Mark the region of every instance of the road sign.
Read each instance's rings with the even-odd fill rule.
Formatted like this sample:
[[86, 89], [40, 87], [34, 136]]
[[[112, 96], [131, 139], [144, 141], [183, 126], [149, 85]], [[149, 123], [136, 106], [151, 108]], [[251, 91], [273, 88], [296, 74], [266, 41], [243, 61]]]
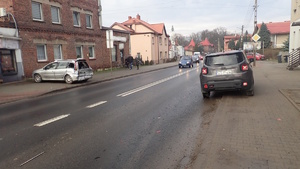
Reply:
[[256, 43], [260, 38], [261, 37], [257, 34], [256, 34], [252, 37], [252, 41], [253, 39]]

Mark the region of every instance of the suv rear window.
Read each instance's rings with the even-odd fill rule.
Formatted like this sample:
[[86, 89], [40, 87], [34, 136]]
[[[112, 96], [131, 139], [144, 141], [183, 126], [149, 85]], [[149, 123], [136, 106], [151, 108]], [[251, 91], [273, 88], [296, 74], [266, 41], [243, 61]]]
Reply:
[[88, 66], [87, 62], [83, 61], [79, 61], [78, 63], [79, 69], [82, 69], [89, 68], [89, 64]]
[[235, 54], [219, 55], [214, 55], [206, 57], [205, 62], [206, 65], [209, 66], [225, 66], [234, 65], [240, 63], [244, 61], [244, 58], [242, 53], [233, 53]]

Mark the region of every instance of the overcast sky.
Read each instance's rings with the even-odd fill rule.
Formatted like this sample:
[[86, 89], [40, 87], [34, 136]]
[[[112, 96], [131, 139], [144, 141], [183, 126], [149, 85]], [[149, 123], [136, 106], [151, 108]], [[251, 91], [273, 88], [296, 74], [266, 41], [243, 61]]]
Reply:
[[[247, 29], [249, 33], [253, 33], [254, 23], [254, 7], [255, 0], [102, 0], [103, 25], [109, 27], [115, 22], [123, 22], [127, 20], [129, 15], [135, 18], [138, 13], [142, 20], [152, 24], [159, 23], [165, 23], [167, 34], [172, 34], [171, 29], [172, 25], [174, 26], [175, 32], [188, 36], [192, 33], [196, 33], [207, 29], [212, 30], [218, 27], [225, 27], [230, 33], [241, 33], [242, 24], [244, 27], [244, 33]], [[291, 0], [258, 0], [258, 12], [257, 17], [258, 23], [266, 22], [278, 22], [290, 20], [291, 10]]]

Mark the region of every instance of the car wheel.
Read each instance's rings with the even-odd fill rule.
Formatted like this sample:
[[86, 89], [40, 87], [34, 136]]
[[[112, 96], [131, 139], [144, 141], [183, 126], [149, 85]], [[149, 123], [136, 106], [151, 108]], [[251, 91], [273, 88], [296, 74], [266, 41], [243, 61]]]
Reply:
[[209, 98], [210, 96], [210, 92], [206, 93], [202, 93], [203, 95], [204, 100], [205, 98]]
[[181, 67], [182, 66], [179, 66], [179, 70]]
[[65, 77], [65, 81], [68, 85], [69, 84], [73, 83], [73, 80], [70, 75], [66, 75]]
[[42, 78], [40, 74], [35, 74], [34, 76], [34, 80], [36, 83], [40, 83], [42, 80]]

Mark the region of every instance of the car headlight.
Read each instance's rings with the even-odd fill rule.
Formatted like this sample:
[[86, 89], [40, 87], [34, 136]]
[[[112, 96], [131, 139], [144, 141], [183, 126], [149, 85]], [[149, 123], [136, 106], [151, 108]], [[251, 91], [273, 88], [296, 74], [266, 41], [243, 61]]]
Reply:
[[181, 62], [178, 63], [181, 64]]
[[186, 63], [189, 64], [189, 62]]

